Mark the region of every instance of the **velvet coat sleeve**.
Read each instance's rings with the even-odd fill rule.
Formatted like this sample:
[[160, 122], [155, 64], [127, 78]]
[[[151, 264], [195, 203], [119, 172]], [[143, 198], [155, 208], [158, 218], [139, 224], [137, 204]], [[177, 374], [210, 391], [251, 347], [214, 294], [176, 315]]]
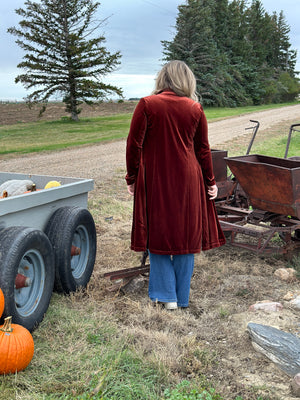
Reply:
[[213, 171], [211, 152], [208, 139], [208, 126], [206, 117], [203, 111], [197, 128], [194, 139], [194, 147], [196, 156], [199, 163], [202, 169], [204, 180], [207, 186], [211, 186], [216, 184]]
[[129, 134], [127, 139], [126, 156], [127, 171], [126, 180], [128, 185], [135, 183], [137, 177], [140, 164], [141, 154], [146, 131], [147, 127], [147, 118], [145, 112], [145, 108], [144, 101], [142, 98], [137, 105], [132, 118]]

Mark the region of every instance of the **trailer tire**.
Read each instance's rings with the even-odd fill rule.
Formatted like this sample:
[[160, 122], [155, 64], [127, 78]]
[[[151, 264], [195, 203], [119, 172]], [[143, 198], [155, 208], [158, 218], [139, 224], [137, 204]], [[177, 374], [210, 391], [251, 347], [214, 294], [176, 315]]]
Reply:
[[[67, 293], [73, 292], [81, 287], [85, 288], [89, 281], [94, 268], [96, 253], [96, 230], [93, 218], [89, 211], [84, 208], [73, 206], [75, 207], [61, 207], [52, 215], [46, 227], [45, 232], [49, 239], [54, 249], [55, 266], [55, 280], [54, 287], [56, 291]], [[80, 254], [71, 256], [71, 251], [73, 245], [80, 249]]]
[[[14, 323], [21, 325], [31, 331], [35, 329], [42, 320], [48, 308], [53, 291], [54, 281], [54, 257], [52, 247], [48, 238], [41, 230], [27, 227], [9, 227], [1, 230], [0, 235], [1, 250], [0, 253], [0, 286], [4, 294], [5, 300], [5, 305], [3, 317], [11, 316]], [[27, 285], [16, 289], [16, 277], [21, 275], [27, 278]]]

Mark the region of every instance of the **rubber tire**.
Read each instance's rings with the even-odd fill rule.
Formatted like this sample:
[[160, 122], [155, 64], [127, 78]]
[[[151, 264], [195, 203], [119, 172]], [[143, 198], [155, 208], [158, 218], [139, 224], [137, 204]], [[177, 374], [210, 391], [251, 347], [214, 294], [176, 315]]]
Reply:
[[[90, 280], [94, 267], [96, 255], [96, 230], [94, 221], [92, 216], [86, 208], [75, 207], [61, 207], [52, 215], [46, 227], [45, 232], [49, 239], [54, 249], [55, 265], [55, 278], [54, 289], [59, 292], [69, 293], [75, 291], [81, 287], [85, 288]], [[81, 248], [81, 254], [72, 260], [71, 253], [72, 244]]]
[[[52, 294], [54, 285], [54, 256], [52, 247], [48, 238], [41, 230], [27, 227], [11, 227], [0, 230], [0, 242], [1, 246], [0, 257], [0, 286], [3, 292], [5, 299], [5, 306], [2, 321], [4, 317], [11, 316], [13, 323], [21, 325], [31, 331], [35, 329], [42, 320], [48, 308]], [[32, 281], [31, 285], [27, 288], [15, 289], [15, 279], [18, 272], [30, 277]]]

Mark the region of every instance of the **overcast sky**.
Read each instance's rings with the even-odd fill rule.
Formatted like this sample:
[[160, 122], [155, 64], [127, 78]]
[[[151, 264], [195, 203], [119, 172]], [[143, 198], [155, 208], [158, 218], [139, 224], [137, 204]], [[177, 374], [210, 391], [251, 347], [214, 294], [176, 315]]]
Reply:
[[[98, 12], [101, 19], [109, 17], [106, 24], [103, 28], [103, 32], [106, 39], [106, 47], [110, 52], [120, 51], [122, 55], [120, 68], [105, 80], [110, 83], [123, 88], [125, 98], [146, 96], [153, 90], [155, 76], [162, 64], [162, 49], [161, 40], [169, 40], [173, 39], [178, 5], [185, 4], [185, 0], [99, 0], [101, 4]], [[23, 52], [15, 43], [15, 37], [7, 33], [7, 28], [18, 24], [18, 17], [15, 12], [15, 8], [24, 7], [24, 0], [13, 0], [5, 1], [1, 0], [0, 8], [0, 100], [21, 100], [27, 93], [21, 84], [14, 84], [14, 78], [22, 71], [15, 66], [22, 60]], [[270, 14], [274, 11], [280, 12], [282, 10], [291, 29], [290, 38], [293, 49], [297, 50], [298, 56], [297, 70], [300, 70], [300, 26], [299, 22], [300, 12], [300, 0], [261, 0], [265, 10]]]

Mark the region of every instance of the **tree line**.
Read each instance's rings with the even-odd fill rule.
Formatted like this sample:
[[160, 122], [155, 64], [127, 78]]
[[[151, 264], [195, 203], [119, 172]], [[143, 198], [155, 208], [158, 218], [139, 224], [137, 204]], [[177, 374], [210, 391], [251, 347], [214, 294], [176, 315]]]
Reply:
[[[290, 28], [286, 21], [283, 12], [270, 15], [265, 11], [260, 0], [253, 0], [249, 6], [247, 0], [187, 0], [178, 9], [174, 38], [170, 41], [162, 41], [164, 61], [178, 59], [186, 62], [195, 73], [197, 80], [197, 89], [202, 98], [202, 103], [209, 106], [224, 106], [233, 107], [242, 105], [289, 101], [295, 99], [299, 92], [299, 81], [295, 70], [296, 60], [296, 53], [291, 47], [289, 36]], [[112, 53], [105, 47], [105, 36], [99, 33], [99, 29], [106, 20], [98, 20], [97, 13], [100, 3], [92, 0], [42, 0], [38, 2], [25, 0], [24, 7], [15, 10], [20, 19], [18, 26], [9, 28], [8, 32], [17, 37], [16, 42], [25, 52], [23, 59], [18, 65], [23, 71], [14, 81], [22, 83], [27, 90], [33, 90], [25, 99], [28, 104], [43, 103], [42, 111], [44, 111], [50, 98], [55, 94], [61, 96], [72, 119], [77, 121], [80, 110], [80, 104], [84, 102], [88, 104], [105, 99], [108, 94], [114, 94], [122, 97], [122, 89], [103, 82], [103, 77], [109, 73], [113, 72], [120, 63], [121, 55], [119, 51]]]
[[299, 82], [295, 69], [297, 53], [291, 47], [289, 35], [290, 29], [283, 12], [270, 14], [266, 12], [260, 0], [254, 0], [250, 3], [245, 0], [187, 0], [185, 4], [179, 6], [175, 28], [176, 32], [172, 41], [162, 41], [164, 60], [180, 59], [186, 62], [193, 70], [197, 79], [197, 89], [202, 99], [202, 103], [209, 106], [225, 106], [232, 107], [251, 104], [276, 103], [294, 100], [299, 92]]

